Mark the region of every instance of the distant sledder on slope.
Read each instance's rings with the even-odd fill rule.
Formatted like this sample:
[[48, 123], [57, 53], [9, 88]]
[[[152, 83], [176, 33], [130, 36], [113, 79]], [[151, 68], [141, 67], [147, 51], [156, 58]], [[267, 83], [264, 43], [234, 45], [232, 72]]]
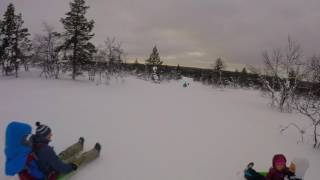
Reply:
[[289, 167], [286, 166], [286, 161], [287, 163], [286, 157], [282, 154], [277, 154], [273, 157], [272, 166], [269, 171], [270, 172], [257, 172], [257, 171], [253, 169], [254, 164], [253, 162], [249, 163], [247, 167], [244, 172], [244, 177], [248, 180], [303, 180], [303, 177], [308, 167], [308, 162], [306, 163], [307, 160], [295, 160], [293, 163], [292, 161]]
[[183, 83], [183, 87], [186, 88], [190, 85], [188, 82], [184, 81]]
[[66, 179], [76, 171], [80, 167], [98, 158], [100, 154], [101, 146], [98, 142], [93, 149], [84, 153], [80, 154], [82, 152], [84, 143], [84, 138], [79, 138], [79, 141], [69, 147], [64, 151], [57, 155], [53, 149], [49, 144], [53, 133], [49, 127], [38, 122], [36, 124], [37, 128], [35, 134], [32, 134], [32, 129], [30, 125], [19, 122], [12, 122], [7, 126], [6, 133], [5, 155], [6, 155], [5, 173], [9, 176], [19, 175], [20, 180], [55, 180]]
[[189, 87], [190, 86], [189, 79], [185, 77], [182, 77], [181, 83], [182, 81], [182, 87], [185, 88]]

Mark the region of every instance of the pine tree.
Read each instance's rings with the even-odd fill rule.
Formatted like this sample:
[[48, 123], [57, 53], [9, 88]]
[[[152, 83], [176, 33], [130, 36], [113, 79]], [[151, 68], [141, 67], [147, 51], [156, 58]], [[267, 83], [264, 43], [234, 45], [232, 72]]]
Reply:
[[134, 64], [135, 65], [139, 65], [139, 63], [138, 59], [135, 59]]
[[181, 70], [180, 65], [178, 63], [176, 70], [179, 71]]
[[181, 73], [181, 69], [179, 63], [176, 69], [176, 79], [181, 79], [182, 78]]
[[154, 46], [152, 53], [150, 55], [149, 59], [146, 60], [146, 64], [148, 65], [155, 66], [159, 66], [163, 64], [164, 63], [160, 60], [160, 56], [158, 50], [156, 46]]
[[245, 86], [248, 87], [249, 85], [249, 81], [248, 76], [247, 78], [248, 73], [245, 67], [244, 67], [241, 72], [240, 77], [240, 82], [241, 86]]
[[222, 70], [225, 69], [225, 65], [221, 58], [219, 57], [216, 61], [214, 67], [214, 69], [213, 70], [216, 75], [217, 78], [219, 78], [215, 80], [216, 82], [217, 83], [221, 85], [222, 83]]
[[5, 12], [1, 27], [1, 39], [2, 41], [0, 49], [0, 56], [2, 60], [1, 63], [6, 75], [8, 75], [8, 72], [14, 69], [16, 73], [16, 77], [18, 77], [18, 70], [20, 61], [24, 61], [25, 57], [25, 53], [30, 50], [31, 43], [27, 36], [29, 36], [28, 29], [23, 27], [23, 22], [21, 13], [18, 15], [15, 14], [15, 10], [14, 6], [11, 2], [7, 8], [6, 12]]
[[2, 68], [2, 72], [4, 72], [3, 61], [4, 57], [3, 59], [4, 52], [3, 48], [4, 42], [4, 35], [2, 31], [3, 27], [3, 22], [0, 18], [0, 65]]
[[221, 58], [218, 58], [215, 63], [214, 67], [214, 71], [219, 72], [221, 72], [224, 68], [225, 70], [225, 65]]
[[[32, 55], [31, 52], [32, 48], [32, 44], [28, 37], [31, 35], [28, 33], [28, 29], [23, 27], [24, 20], [23, 22], [22, 18], [22, 14], [20, 12], [20, 14], [16, 16], [16, 40], [17, 50], [16, 48], [17, 54], [17, 58], [22, 61], [20, 62], [24, 65], [25, 71], [28, 71], [28, 58], [29, 60]], [[17, 74], [17, 70], [16, 68], [16, 72]], [[19, 65], [18, 63], [17, 66]]]
[[245, 67], [243, 68], [241, 73], [244, 75], [247, 75], [248, 73]]
[[70, 12], [66, 13], [66, 17], [61, 19], [61, 21], [64, 26], [65, 30], [66, 30], [64, 34], [65, 38], [64, 48], [68, 53], [69, 61], [72, 66], [72, 77], [75, 81], [76, 76], [80, 73], [77, 66], [86, 64], [88, 61], [92, 60], [95, 49], [94, 45], [88, 41], [95, 35], [91, 32], [94, 26], [94, 21], [92, 20], [89, 21], [85, 16], [89, 6], [86, 6], [84, 0], [74, 0], [70, 4], [70, 8], [71, 8]]
[[2, 39], [1, 37], [2, 42], [1, 49], [0, 47], [1, 57], [1, 63], [6, 75], [8, 75], [8, 73], [10, 69], [11, 65], [10, 67], [13, 58], [14, 42], [14, 30], [15, 32], [14, 12], [15, 10], [13, 4], [10, 3], [8, 6], [6, 11], [4, 15], [1, 27], [1, 33]]

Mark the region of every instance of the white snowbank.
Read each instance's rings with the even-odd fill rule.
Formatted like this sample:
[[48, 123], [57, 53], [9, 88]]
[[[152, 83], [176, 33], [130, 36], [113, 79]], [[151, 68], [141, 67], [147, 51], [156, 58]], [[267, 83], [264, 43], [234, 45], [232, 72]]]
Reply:
[[[22, 120], [33, 124], [37, 120], [49, 125], [53, 129], [54, 137], [53, 145], [57, 152], [76, 141], [79, 136], [84, 136], [86, 140], [86, 148], [92, 147], [96, 141], [100, 141], [103, 147], [101, 158], [95, 162], [89, 165], [71, 179], [86, 180], [90, 179], [101, 180], [105, 179], [112, 180], [209, 180], [217, 179], [224, 180], [237, 180], [242, 179], [242, 170], [249, 161], [255, 161], [257, 169], [266, 170], [270, 167], [272, 156], [276, 153], [284, 153], [290, 161], [295, 157], [305, 157], [309, 159], [311, 165], [306, 175], [305, 180], [319, 180], [320, 152], [312, 149], [308, 142], [297, 144], [298, 134], [292, 130], [283, 135], [279, 133], [279, 125], [286, 125], [291, 122], [297, 122], [309, 128], [309, 121], [303, 117], [293, 114], [280, 113], [275, 110], [270, 109], [267, 105], [268, 100], [260, 96], [260, 92], [245, 90], [216, 90], [191, 81], [192, 86], [183, 89], [179, 81], [170, 83], [156, 84], [130, 77], [126, 78], [125, 82], [113, 82], [109, 86], [103, 85], [98, 86], [86, 80], [73, 81], [69, 80], [46, 80], [35, 77], [24, 77], [17, 79], [0, 78], [0, 149], [4, 149], [4, 135], [6, 124], [13, 120]], [[0, 180], [14, 180], [18, 177], [6, 177], [2, 171], [0, 175]], [[4, 157], [1, 152], [0, 161], [0, 168], [3, 169]]]

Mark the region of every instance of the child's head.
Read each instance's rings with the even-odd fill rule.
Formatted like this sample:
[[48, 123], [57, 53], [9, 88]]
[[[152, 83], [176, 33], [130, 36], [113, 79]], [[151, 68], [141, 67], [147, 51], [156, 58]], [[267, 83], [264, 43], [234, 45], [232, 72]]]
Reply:
[[281, 154], [278, 154], [274, 156], [273, 161], [273, 165], [275, 169], [279, 171], [283, 171], [285, 169], [286, 165], [286, 160], [285, 156]]
[[43, 124], [39, 123], [41, 122], [36, 122], [36, 127], [37, 125], [36, 131], [36, 135], [39, 137], [45, 138], [46, 139], [50, 141], [51, 141], [52, 137], [52, 133], [51, 129], [47, 126]]
[[281, 171], [285, 169], [286, 165], [287, 164], [283, 161], [277, 161], [279, 162], [275, 162], [275, 166], [276, 170]]

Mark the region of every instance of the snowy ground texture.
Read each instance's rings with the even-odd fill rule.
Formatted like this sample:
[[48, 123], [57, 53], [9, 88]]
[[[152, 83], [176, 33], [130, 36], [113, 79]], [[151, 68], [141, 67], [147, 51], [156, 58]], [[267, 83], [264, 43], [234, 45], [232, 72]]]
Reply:
[[[58, 152], [77, 140], [78, 136], [84, 136], [86, 140], [86, 149], [91, 148], [97, 140], [101, 143], [103, 147], [101, 158], [81, 170], [71, 179], [80, 180], [94, 179], [99, 180], [210, 180], [216, 179], [223, 180], [242, 180], [242, 170], [249, 161], [254, 161], [258, 170], [267, 170], [271, 165], [272, 156], [276, 153], [284, 153], [289, 161], [296, 157], [307, 158], [311, 163], [305, 177], [306, 180], [319, 180], [320, 152], [312, 149], [311, 142], [297, 143], [299, 136], [294, 129], [283, 134], [279, 133], [280, 126], [295, 122], [306, 127], [310, 126], [309, 121], [303, 117], [296, 114], [281, 113], [267, 107], [268, 99], [262, 97], [258, 91], [249, 90], [213, 89], [194, 82], [187, 88], [182, 88], [182, 82], [168, 82], [160, 84], [156, 84], [137, 79], [133, 77], [126, 77], [124, 82], [113, 82], [108, 85], [97, 85], [86, 80], [46, 80], [38, 77], [38, 71], [32, 74], [24, 74], [18, 79], [0, 77], [0, 149], [4, 149], [4, 134], [6, 125], [13, 120], [20, 120], [34, 124], [38, 120], [48, 125], [53, 129], [54, 137], [53, 145]], [[5, 177], [3, 170], [0, 174], [0, 180], [14, 180], [18, 177]], [[4, 168], [4, 156], [1, 152], [0, 159], [0, 169]], [[308, 134], [305, 139], [311, 139]]]

